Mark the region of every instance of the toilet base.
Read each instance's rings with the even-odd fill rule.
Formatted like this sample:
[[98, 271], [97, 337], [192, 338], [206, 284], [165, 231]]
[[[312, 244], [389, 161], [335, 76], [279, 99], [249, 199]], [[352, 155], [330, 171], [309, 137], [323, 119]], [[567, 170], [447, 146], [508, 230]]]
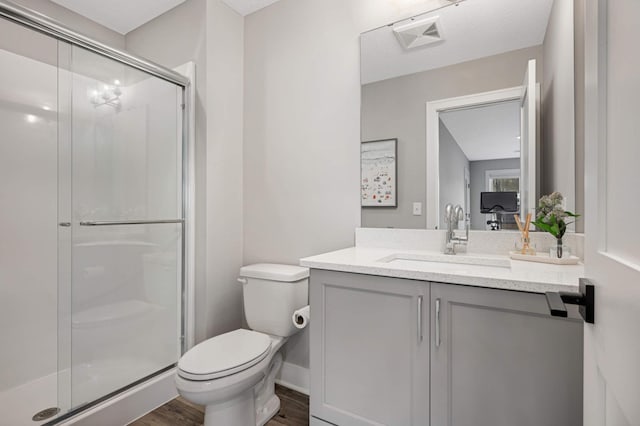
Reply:
[[205, 409], [205, 417], [204, 426], [239, 425], [251, 425], [255, 424], [255, 401], [253, 389], [249, 389], [234, 398], [223, 403], [219, 403], [207, 405]]
[[263, 407], [256, 412], [256, 426], [263, 426], [272, 418], [276, 415], [280, 408], [280, 399], [274, 394], [265, 404]]
[[204, 426], [263, 426], [280, 410], [280, 400], [275, 394], [275, 378], [282, 365], [282, 355], [278, 352], [287, 338], [272, 337], [273, 343], [271, 348], [272, 354], [247, 370], [224, 377], [212, 380], [196, 381], [183, 378], [180, 374], [176, 375], [176, 385], [181, 396], [191, 402], [206, 406]]

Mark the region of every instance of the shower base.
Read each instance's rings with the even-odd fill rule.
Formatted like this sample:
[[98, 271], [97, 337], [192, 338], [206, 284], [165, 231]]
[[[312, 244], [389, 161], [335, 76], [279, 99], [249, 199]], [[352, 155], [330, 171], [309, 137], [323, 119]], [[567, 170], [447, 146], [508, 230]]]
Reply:
[[0, 419], [0, 426], [6, 426], [41, 425], [53, 419], [51, 418], [41, 421], [33, 421], [32, 418], [35, 414], [46, 408], [57, 407], [57, 374], [54, 373], [0, 393], [0, 407], [3, 407], [3, 413]]
[[[3, 410], [3, 414], [0, 418], [0, 426], [35, 426], [44, 424], [53, 420], [58, 416], [64, 415], [68, 410], [63, 406], [59, 414], [41, 421], [33, 421], [32, 419], [35, 414], [45, 409], [59, 407], [61, 403], [58, 399], [58, 378], [68, 378], [68, 370], [59, 375], [54, 373], [0, 393], [0, 406]], [[75, 367], [75, 373], [84, 379], [73, 383], [74, 395], [77, 395], [74, 402], [74, 406], [81, 406], [126, 385], [132, 381], [131, 377], [136, 377], [136, 372], [144, 372], [153, 373], [154, 364], [137, 359], [108, 359], [97, 363], [85, 364]], [[77, 400], [80, 398], [87, 398], [87, 400]]]

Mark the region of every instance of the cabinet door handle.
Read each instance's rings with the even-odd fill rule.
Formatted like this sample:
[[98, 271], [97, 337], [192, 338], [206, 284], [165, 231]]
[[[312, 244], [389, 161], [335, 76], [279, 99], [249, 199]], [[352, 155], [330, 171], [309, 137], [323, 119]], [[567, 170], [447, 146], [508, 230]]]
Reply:
[[423, 308], [422, 309], [423, 301], [423, 296], [418, 296], [417, 305], [418, 316], [417, 314], [418, 321], [417, 326], [418, 333], [418, 337], [419, 341], [423, 341], [423, 330], [422, 326], [423, 320], [422, 316]]
[[440, 332], [440, 307], [441, 303], [439, 297], [435, 302], [435, 323], [436, 321], [435, 328], [435, 343], [437, 349], [440, 345], [441, 341]]

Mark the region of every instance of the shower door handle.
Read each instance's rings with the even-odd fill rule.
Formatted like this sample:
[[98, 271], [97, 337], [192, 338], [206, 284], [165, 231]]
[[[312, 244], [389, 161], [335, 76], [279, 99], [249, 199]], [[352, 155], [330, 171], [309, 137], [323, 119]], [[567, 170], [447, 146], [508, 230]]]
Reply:
[[114, 221], [82, 221], [78, 224], [81, 226], [91, 227], [96, 226], [107, 226], [130, 225], [135, 225], [158, 224], [169, 224], [173, 223], [178, 224], [183, 224], [185, 219], [168, 219], [166, 220], [136, 220]]

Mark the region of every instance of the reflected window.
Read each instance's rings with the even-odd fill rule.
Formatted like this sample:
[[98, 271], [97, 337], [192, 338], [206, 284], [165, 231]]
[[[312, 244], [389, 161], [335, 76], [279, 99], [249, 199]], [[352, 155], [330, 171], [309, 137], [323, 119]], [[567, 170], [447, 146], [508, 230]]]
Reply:
[[518, 169], [505, 169], [501, 170], [486, 170], [486, 191], [491, 192], [519, 192], [520, 170]]

